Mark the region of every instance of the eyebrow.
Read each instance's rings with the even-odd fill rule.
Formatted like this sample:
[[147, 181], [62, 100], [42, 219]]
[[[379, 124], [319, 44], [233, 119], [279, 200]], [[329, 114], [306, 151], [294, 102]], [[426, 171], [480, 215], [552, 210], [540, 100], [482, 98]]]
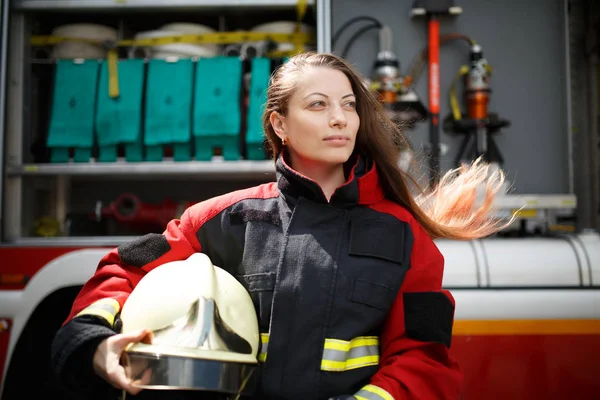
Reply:
[[[311, 93], [304, 97], [303, 100], [309, 97], [310, 96], [315, 95], [319, 95], [324, 97], [328, 97], [327, 95], [319, 92], [313, 92], [315, 93]], [[343, 96], [342, 99], [349, 97], [356, 97], [356, 95], [352, 93], [351, 93]]]

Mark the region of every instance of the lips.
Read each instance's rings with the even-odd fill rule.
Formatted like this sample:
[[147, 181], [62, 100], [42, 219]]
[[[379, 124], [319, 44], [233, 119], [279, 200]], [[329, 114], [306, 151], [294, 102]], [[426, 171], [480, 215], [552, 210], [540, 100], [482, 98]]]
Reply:
[[327, 137], [323, 140], [328, 141], [349, 141], [350, 139], [349, 137], [342, 135], [332, 135]]

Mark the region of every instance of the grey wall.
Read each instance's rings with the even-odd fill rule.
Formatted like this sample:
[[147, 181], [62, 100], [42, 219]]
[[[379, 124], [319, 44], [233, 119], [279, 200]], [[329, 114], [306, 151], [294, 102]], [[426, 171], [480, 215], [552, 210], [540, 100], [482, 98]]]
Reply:
[[[455, 32], [469, 35], [483, 47], [484, 55], [493, 68], [490, 110], [511, 121], [512, 125], [496, 136], [496, 141], [505, 160], [504, 168], [512, 181], [515, 193], [568, 193], [567, 119], [565, 51], [562, 0], [507, 0], [503, 1], [477, 0], [460, 0], [455, 3], [463, 8], [463, 14], [441, 20], [441, 34]], [[427, 43], [427, 25], [424, 18], [411, 19], [409, 15], [413, 0], [332, 0], [333, 33], [347, 20], [358, 15], [369, 15], [394, 29], [394, 49], [401, 62], [402, 73], [406, 73], [414, 57]], [[468, 62], [468, 46], [465, 42], [457, 41], [440, 48], [442, 98], [441, 117], [449, 114], [448, 89], [460, 66]], [[370, 75], [378, 44], [377, 31], [370, 31], [359, 39], [348, 54], [348, 58], [363, 74]], [[461, 138], [442, 132], [442, 142], [449, 145], [450, 151], [440, 162], [444, 170], [451, 169]], [[422, 123], [408, 135], [413, 145], [417, 148], [428, 141], [428, 123]], [[427, 105], [427, 69], [417, 84], [417, 92]], [[344, 34], [333, 50], [340, 53], [349, 38], [359, 25]]]

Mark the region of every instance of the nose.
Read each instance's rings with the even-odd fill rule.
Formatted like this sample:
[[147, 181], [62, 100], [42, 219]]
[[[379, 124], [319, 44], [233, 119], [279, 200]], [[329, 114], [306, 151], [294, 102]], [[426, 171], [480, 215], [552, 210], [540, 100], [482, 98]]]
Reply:
[[347, 120], [345, 115], [341, 107], [342, 106], [331, 107], [330, 126], [330, 127], [334, 127], [341, 128], [345, 127], [347, 123]]

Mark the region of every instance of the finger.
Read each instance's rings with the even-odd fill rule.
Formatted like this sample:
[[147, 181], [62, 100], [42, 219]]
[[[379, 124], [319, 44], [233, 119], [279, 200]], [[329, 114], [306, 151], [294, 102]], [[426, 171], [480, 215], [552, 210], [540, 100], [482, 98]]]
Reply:
[[154, 340], [154, 335], [152, 331], [148, 331], [147, 335], [142, 338], [141, 341], [143, 343], [148, 344], [152, 344], [153, 338]]
[[137, 388], [137, 392], [131, 394], [136, 394], [144, 388], [140, 387], [149, 384], [151, 377], [152, 373], [151, 369], [146, 369], [143, 374], [141, 378], [133, 381], [131, 382], [132, 390]]
[[128, 393], [132, 395], [136, 395], [144, 389], [139, 387], [132, 385], [134, 384], [130, 384], [128, 388], [126, 389]]
[[138, 342], [145, 338], [145, 337], [151, 332], [145, 329], [141, 329], [143, 330], [134, 331], [122, 334], [117, 335], [114, 340], [113, 345], [121, 349], [125, 348], [129, 344]]
[[108, 381], [114, 386], [118, 388], [123, 389], [128, 391], [131, 386], [131, 380], [126, 375], [124, 368], [120, 366], [116, 367], [118, 368], [114, 368], [114, 370], [107, 374]]
[[149, 368], [145, 370], [143, 375], [140, 381], [141, 384], [146, 385], [150, 383], [150, 380], [152, 376], [152, 369]]
[[143, 374], [141, 378], [136, 380], [132, 380], [130, 383], [130, 387], [127, 390], [130, 394], [135, 395], [142, 391], [143, 387], [141, 386], [147, 385], [150, 381], [151, 375], [151, 371], [150, 369], [146, 369]]

